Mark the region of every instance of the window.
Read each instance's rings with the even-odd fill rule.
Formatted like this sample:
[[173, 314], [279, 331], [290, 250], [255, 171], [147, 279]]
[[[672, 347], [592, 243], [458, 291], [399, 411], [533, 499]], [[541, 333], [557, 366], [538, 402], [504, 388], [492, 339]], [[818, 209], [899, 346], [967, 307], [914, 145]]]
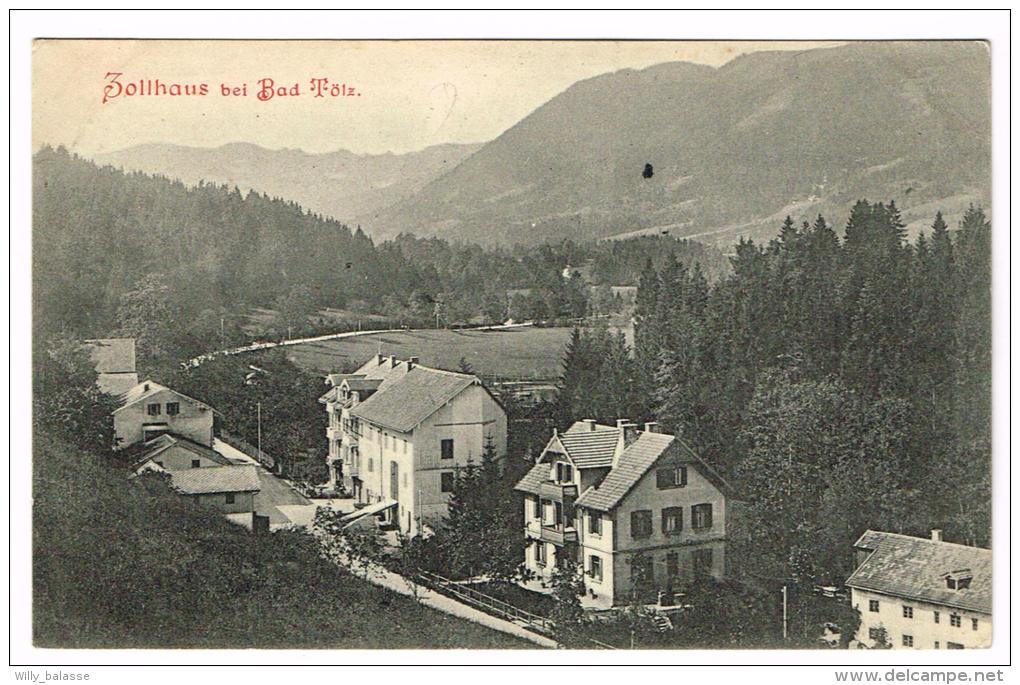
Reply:
[[904, 605], [902, 608], [903, 616], [904, 618], [913, 619], [913, 607]]
[[662, 534], [673, 535], [682, 532], [683, 507], [670, 507], [662, 509], [661, 516]]
[[167, 402], [166, 405], [166, 411], [167, 415], [172, 416], [178, 415], [180, 412], [180, 406], [178, 402]]
[[956, 614], [951, 614], [951, 626], [956, 627], [961, 627], [961, 617]]
[[198, 468], [202, 465], [200, 459], [192, 459], [191, 462], [191, 467], [194, 468]]
[[372, 473], [374, 469], [374, 465], [373, 458], [369, 456], [367, 464], [367, 470]]
[[914, 642], [913, 641], [913, 636], [905, 634], [902, 637], [902, 645], [906, 647], [913, 647]]
[[979, 620], [976, 618], [972, 618], [971, 621], [972, 626], [972, 630], [977, 631], [978, 629], [979, 624]]
[[601, 535], [602, 529], [602, 518], [600, 513], [594, 512], [589, 512], [588, 517], [588, 530], [591, 535]]
[[671, 488], [682, 487], [687, 484], [687, 468], [684, 466], [673, 467], [658, 469], [656, 473], [656, 481], [658, 489], [667, 489]]
[[441, 472], [441, 492], [448, 493], [453, 491], [454, 479], [454, 473], [451, 471]]
[[408, 487], [408, 478], [406, 470], [403, 474], [402, 479], [402, 485], [405, 489], [406, 488]]
[[879, 600], [869, 600], [869, 612], [879, 612]]
[[946, 645], [947, 649], [959, 649], [961, 650], [965, 648], [962, 644], [953, 642], [947, 642]]
[[712, 574], [713, 558], [713, 552], [711, 548], [695, 550], [692, 555], [693, 569], [696, 577], [703, 578], [710, 576]]
[[601, 581], [603, 577], [602, 559], [592, 554], [589, 558], [589, 576], [597, 581]]
[[147, 405], [147, 414], [151, 416], [157, 416], [161, 414], [161, 405], [158, 403], [151, 403]]
[[696, 529], [704, 529], [712, 527], [712, 503], [705, 503], [692, 506], [692, 527]]
[[454, 443], [453, 439], [443, 439], [441, 442], [441, 459], [453, 459], [454, 455]]
[[538, 497], [533, 500], [533, 518], [537, 519], [541, 519], [542, 515], [542, 510], [541, 501]]
[[546, 548], [545, 543], [541, 542], [535, 542], [535, 556], [536, 564], [540, 566], [545, 566], [547, 561]]
[[649, 537], [652, 533], [652, 513], [650, 510], [632, 511], [630, 517], [631, 537], [636, 539]]
[[228, 504], [234, 504], [235, 502], [235, 494], [233, 493], [226, 493], [225, 496], [225, 503]]
[[652, 557], [642, 555], [634, 555], [630, 560], [631, 572], [631, 582], [635, 585], [654, 582]]
[[933, 614], [934, 623], [939, 624], [940, 622], [940, 612], [938, 611], [934, 611]]
[[939, 641], [935, 641], [934, 644], [934, 649], [940, 649], [940, 643]]
[[679, 555], [675, 552], [671, 552], [666, 555], [666, 560], [667, 578], [673, 578], [679, 575]]
[[556, 475], [556, 481], [559, 483], [568, 483], [573, 481], [573, 467], [569, 464], [561, 462], [557, 462], [555, 467]]

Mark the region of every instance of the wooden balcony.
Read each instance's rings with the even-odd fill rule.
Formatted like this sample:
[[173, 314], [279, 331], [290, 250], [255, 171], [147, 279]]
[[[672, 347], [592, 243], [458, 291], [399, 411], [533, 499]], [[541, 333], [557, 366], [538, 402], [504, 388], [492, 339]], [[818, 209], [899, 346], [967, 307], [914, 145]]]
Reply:
[[539, 493], [541, 498], [545, 500], [559, 502], [571, 502], [578, 497], [578, 487], [574, 484], [559, 484], [553, 481], [545, 481], [539, 484]]
[[578, 539], [576, 528], [559, 525], [555, 526], [549, 526], [543, 525], [541, 529], [540, 538], [544, 541], [559, 546], [572, 543], [577, 543]]

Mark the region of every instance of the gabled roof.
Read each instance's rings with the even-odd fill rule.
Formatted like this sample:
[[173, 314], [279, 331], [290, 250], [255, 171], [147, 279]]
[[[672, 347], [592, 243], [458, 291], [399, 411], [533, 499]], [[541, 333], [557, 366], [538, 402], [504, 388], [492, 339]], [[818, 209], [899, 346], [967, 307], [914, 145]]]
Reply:
[[614, 455], [619, 441], [620, 428], [579, 421], [573, 424], [565, 433], [559, 435], [559, 441], [567, 455], [577, 468], [589, 468], [608, 467], [612, 465]]
[[340, 385], [346, 385], [349, 390], [357, 392], [372, 391], [378, 389], [383, 382], [383, 379], [353, 378], [349, 378], [344, 380]]
[[186, 438], [176, 435], [167, 433], [140, 444], [133, 450], [129, 448], [128, 456], [134, 456], [133, 468], [137, 469], [145, 463], [152, 460], [160, 454], [175, 445], [222, 465], [229, 465], [233, 463], [229, 459], [208, 447], [194, 442]]
[[146, 380], [136, 385], [123, 395], [121, 406], [113, 412], [118, 412], [132, 405], [156, 394], [162, 391], [168, 391], [191, 403], [203, 408], [213, 410], [209, 405], [170, 388], [150, 380]]
[[[847, 586], [902, 598], [928, 602], [991, 615], [992, 599], [992, 550], [881, 531], [867, 530], [855, 544], [855, 548], [872, 552], [845, 582]], [[947, 587], [944, 575], [967, 568], [973, 577], [968, 588], [956, 590]]]
[[674, 436], [664, 434], [643, 432], [639, 434], [635, 441], [622, 452], [617, 463], [600, 483], [586, 490], [576, 501], [576, 505], [603, 511], [610, 511], [623, 498], [675, 440]]
[[256, 492], [260, 490], [260, 483], [258, 473], [258, 467], [249, 465], [224, 466], [190, 469], [171, 473], [172, 482], [174, 487], [183, 493], [189, 495], [240, 492]]
[[415, 366], [397, 379], [382, 383], [379, 390], [349, 410], [351, 415], [371, 423], [400, 432], [409, 432], [470, 386], [481, 383], [475, 376]]
[[682, 441], [674, 436], [667, 434], [644, 431], [639, 433], [636, 439], [620, 454], [619, 459], [602, 481], [584, 491], [576, 501], [576, 506], [589, 508], [601, 511], [610, 511], [618, 504], [667, 451], [673, 452], [669, 457], [677, 463], [687, 463], [694, 464], [700, 473], [725, 494], [729, 493], [729, 485]]
[[136, 371], [135, 342], [134, 338], [113, 338], [109, 339], [96, 339], [84, 341], [84, 346], [88, 348], [97, 373], [132, 373]]
[[352, 374], [335, 373], [331, 374], [327, 374], [325, 383], [332, 386], [339, 386], [342, 381], [346, 379], [357, 378], [363, 378], [365, 374], [357, 374], [359, 373]]
[[540, 462], [535, 464], [519, 482], [514, 486], [514, 490], [517, 491], [532, 494], [539, 494], [540, 484], [549, 479], [551, 466], [546, 462]]

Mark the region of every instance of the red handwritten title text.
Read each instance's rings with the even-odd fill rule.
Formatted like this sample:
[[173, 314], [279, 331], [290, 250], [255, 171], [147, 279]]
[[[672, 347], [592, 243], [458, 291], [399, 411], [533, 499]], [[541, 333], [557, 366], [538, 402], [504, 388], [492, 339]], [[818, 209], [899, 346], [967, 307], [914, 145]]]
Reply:
[[246, 98], [251, 94], [260, 102], [281, 98], [306, 97], [327, 99], [357, 97], [362, 95], [361, 90], [352, 84], [323, 77], [312, 77], [306, 81], [279, 82], [272, 78], [262, 78], [252, 83], [249, 90], [249, 83], [219, 83], [217, 88], [206, 82], [187, 82], [167, 81], [157, 78], [131, 78], [120, 72], [107, 72], [104, 79], [102, 103], [106, 104], [116, 99], [143, 97], [203, 97], [218, 93], [221, 97]]

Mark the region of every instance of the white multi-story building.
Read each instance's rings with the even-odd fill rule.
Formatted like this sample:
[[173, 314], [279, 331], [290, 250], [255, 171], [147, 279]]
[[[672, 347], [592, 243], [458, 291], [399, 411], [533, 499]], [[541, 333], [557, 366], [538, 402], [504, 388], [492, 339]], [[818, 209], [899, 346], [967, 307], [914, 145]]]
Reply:
[[728, 485], [678, 437], [658, 432], [656, 424], [645, 424], [644, 429], [623, 419], [614, 428], [583, 419], [561, 434], [555, 432], [534, 466], [514, 489], [525, 494], [525, 528], [530, 542], [525, 554], [525, 566], [541, 579], [549, 580], [560, 558], [571, 558], [582, 567], [590, 603], [604, 607], [656, 599], [659, 593], [673, 594], [700, 576], [724, 577], [726, 566], [725, 549]]
[[942, 541], [941, 531], [933, 529], [931, 539], [869, 530], [855, 542], [858, 567], [845, 583], [851, 590], [853, 607], [859, 611], [861, 620], [857, 638], [864, 646], [873, 647], [883, 630], [889, 644], [896, 649], [969, 649], [990, 647], [992, 636], [991, 613], [991, 550]]
[[421, 366], [415, 356], [405, 361], [379, 354], [352, 374], [330, 374], [326, 381], [332, 388], [320, 398], [328, 414], [330, 486], [341, 484], [361, 503], [374, 504], [388, 523], [398, 525], [403, 532], [416, 536], [423, 525], [445, 517], [456, 471], [471, 462], [479, 463], [488, 444], [500, 458], [507, 452], [507, 417], [502, 407], [476, 376]]

